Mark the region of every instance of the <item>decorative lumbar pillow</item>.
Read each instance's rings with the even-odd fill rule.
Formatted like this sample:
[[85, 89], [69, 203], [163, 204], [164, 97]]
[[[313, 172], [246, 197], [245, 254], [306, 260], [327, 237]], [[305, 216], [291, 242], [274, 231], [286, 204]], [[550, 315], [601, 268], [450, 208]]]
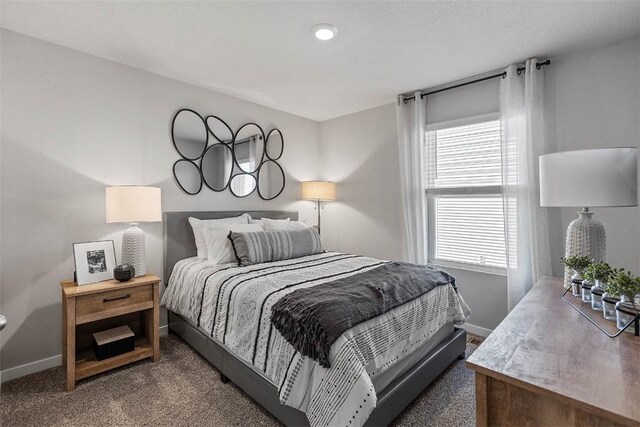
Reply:
[[271, 231], [242, 233], [234, 232], [229, 232], [228, 239], [232, 242], [236, 257], [240, 266], [290, 259], [320, 253], [323, 251], [319, 234], [316, 227], [309, 227], [302, 230], [286, 231]]
[[207, 246], [204, 235], [204, 228], [210, 226], [217, 224], [248, 224], [250, 217], [248, 214], [243, 214], [237, 217], [203, 220], [193, 217], [189, 217], [188, 220], [193, 230], [195, 242], [197, 250], [197, 258], [208, 258], [207, 250]]
[[231, 263], [237, 260], [233, 247], [227, 236], [232, 232], [242, 233], [253, 232], [259, 232], [264, 231], [263, 227], [258, 224], [213, 224], [204, 228], [204, 235], [207, 247], [207, 257], [208, 261], [217, 264]]
[[304, 221], [290, 221], [290, 219], [282, 220], [276, 220], [267, 218], [263, 218], [260, 220], [266, 231], [290, 231], [301, 230], [309, 227], [307, 225]]

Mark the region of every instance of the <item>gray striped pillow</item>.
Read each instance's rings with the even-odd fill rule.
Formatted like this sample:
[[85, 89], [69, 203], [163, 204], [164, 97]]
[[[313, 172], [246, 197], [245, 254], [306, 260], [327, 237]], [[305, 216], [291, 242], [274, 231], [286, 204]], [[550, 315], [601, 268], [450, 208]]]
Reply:
[[247, 232], [242, 233], [230, 232], [228, 237], [232, 244], [240, 266], [290, 259], [319, 253], [323, 252], [320, 237], [316, 227], [310, 227], [302, 230], [286, 231]]

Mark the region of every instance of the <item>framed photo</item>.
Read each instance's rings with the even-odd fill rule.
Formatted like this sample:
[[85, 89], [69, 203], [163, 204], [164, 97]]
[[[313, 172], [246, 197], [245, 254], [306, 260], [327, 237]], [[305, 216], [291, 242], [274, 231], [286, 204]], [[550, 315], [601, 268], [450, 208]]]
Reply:
[[76, 273], [76, 281], [78, 285], [84, 285], [101, 281], [113, 279], [113, 271], [116, 266], [115, 246], [113, 240], [77, 243], [73, 244], [74, 257]]

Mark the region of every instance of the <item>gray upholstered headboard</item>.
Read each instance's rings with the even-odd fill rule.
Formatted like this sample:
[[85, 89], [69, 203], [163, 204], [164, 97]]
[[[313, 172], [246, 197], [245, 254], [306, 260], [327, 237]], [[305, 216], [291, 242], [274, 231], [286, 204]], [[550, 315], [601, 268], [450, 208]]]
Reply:
[[188, 221], [188, 217], [195, 217], [201, 219], [217, 219], [238, 216], [246, 212], [256, 219], [262, 218], [281, 219], [289, 218], [292, 220], [298, 220], [298, 212], [294, 211], [198, 211], [194, 212], [165, 212], [163, 215], [163, 231], [164, 252], [163, 281], [167, 283], [176, 261], [197, 255], [194, 237], [192, 229]]

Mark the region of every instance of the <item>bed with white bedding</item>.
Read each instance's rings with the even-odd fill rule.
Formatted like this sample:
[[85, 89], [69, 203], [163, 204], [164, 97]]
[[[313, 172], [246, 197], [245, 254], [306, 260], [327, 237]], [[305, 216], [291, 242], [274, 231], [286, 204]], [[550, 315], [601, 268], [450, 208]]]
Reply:
[[371, 270], [386, 262], [362, 256], [329, 252], [298, 258], [239, 267], [235, 264], [218, 264], [192, 257], [175, 262], [162, 302], [163, 306], [187, 321], [210, 339], [244, 363], [248, 369], [268, 382], [277, 390], [280, 402], [304, 412], [311, 426], [338, 425], [363, 425], [376, 407], [378, 394], [437, 348], [440, 342], [454, 333], [454, 325], [462, 324], [469, 313], [468, 307], [452, 285], [438, 286], [420, 297], [346, 330], [332, 345], [330, 350], [331, 368], [324, 368], [316, 361], [297, 352], [270, 323], [271, 307], [284, 296], [298, 289], [308, 288]]

